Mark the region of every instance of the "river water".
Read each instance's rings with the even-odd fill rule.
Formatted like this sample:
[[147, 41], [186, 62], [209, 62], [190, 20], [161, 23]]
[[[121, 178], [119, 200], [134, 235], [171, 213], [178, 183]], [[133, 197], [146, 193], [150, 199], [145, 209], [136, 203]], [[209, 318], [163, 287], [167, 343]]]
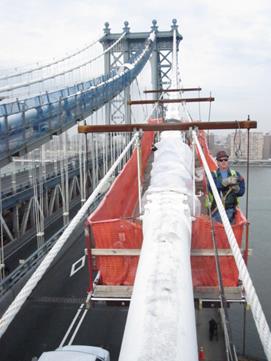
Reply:
[[[252, 248], [252, 254], [249, 258], [248, 267], [253, 283], [259, 298], [269, 326], [271, 326], [271, 282], [270, 278], [271, 252], [271, 194], [270, 190], [271, 172], [271, 167], [259, 167], [255, 166], [250, 168], [249, 179], [249, 187], [248, 218], [250, 225], [249, 247]], [[250, 310], [246, 312], [247, 318], [246, 337], [245, 350], [246, 354], [257, 359], [266, 359], [256, 329]], [[235, 305], [230, 307], [230, 313], [233, 335], [233, 339], [239, 353], [243, 352], [243, 307], [239, 305]], [[246, 178], [246, 167], [238, 167], [237, 170]], [[245, 195], [241, 200], [241, 208], [245, 214]]]

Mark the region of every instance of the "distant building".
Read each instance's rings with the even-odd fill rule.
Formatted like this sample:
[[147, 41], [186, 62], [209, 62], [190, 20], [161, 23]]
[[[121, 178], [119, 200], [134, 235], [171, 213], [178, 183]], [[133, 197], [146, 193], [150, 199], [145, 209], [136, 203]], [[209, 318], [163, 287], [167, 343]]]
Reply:
[[[230, 134], [230, 157], [233, 159], [247, 159], [247, 132], [240, 131]], [[264, 137], [263, 133], [259, 132], [250, 132], [250, 149], [249, 151], [251, 160], [262, 160], [263, 158], [264, 141]]]
[[210, 133], [208, 136], [207, 134], [208, 144], [209, 149], [213, 156], [215, 156], [218, 151], [223, 150], [227, 152], [229, 155], [230, 151], [230, 148], [228, 138], [224, 135], [220, 133], [222, 132], [219, 132], [215, 133]]
[[215, 147], [215, 137], [214, 133], [207, 133], [208, 146], [210, 151], [214, 154], [216, 150]]
[[264, 135], [263, 152], [263, 159], [271, 159], [271, 134], [269, 133], [268, 133]]

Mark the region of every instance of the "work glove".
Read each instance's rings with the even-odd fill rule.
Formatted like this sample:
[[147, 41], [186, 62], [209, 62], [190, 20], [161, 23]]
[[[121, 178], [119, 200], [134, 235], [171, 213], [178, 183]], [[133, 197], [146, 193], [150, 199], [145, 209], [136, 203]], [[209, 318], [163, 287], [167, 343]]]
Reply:
[[226, 187], [233, 185], [237, 185], [238, 179], [239, 178], [235, 176], [231, 176], [229, 177], [228, 177], [222, 180], [222, 184], [225, 188]]
[[240, 191], [240, 187], [237, 183], [236, 185], [231, 186], [231, 189], [235, 192], [233, 193], [238, 193]]

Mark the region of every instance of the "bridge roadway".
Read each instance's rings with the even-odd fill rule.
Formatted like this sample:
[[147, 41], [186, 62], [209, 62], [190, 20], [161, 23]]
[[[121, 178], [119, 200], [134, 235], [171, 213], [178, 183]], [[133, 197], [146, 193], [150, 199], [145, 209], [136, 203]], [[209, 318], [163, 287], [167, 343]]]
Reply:
[[[37, 250], [37, 242], [36, 233], [24, 242], [19, 244], [12, 252], [7, 254], [5, 258], [5, 263], [9, 272], [12, 272], [19, 264], [19, 260], [24, 260], [27, 258]], [[63, 225], [63, 217], [61, 212], [59, 219], [58, 218], [45, 229], [45, 241], [49, 240]], [[80, 207], [81, 203], [79, 198], [79, 200], [70, 210], [70, 219], [72, 219], [77, 212]]]
[[[73, 241], [71, 245], [60, 258], [52, 265], [24, 305], [0, 341], [0, 347], [1, 361], [31, 361], [33, 357], [39, 357], [43, 351], [55, 349], [60, 345], [80, 306], [85, 301], [88, 284], [88, 271], [86, 265], [76, 273], [70, 277], [72, 265], [83, 256], [84, 248], [84, 238], [83, 233], [80, 237]], [[117, 361], [127, 314], [127, 307], [99, 305], [87, 310], [82, 324], [74, 339], [73, 344], [102, 346], [110, 350], [111, 361]], [[65, 343], [68, 343], [83, 315], [83, 309], [72, 328]]]

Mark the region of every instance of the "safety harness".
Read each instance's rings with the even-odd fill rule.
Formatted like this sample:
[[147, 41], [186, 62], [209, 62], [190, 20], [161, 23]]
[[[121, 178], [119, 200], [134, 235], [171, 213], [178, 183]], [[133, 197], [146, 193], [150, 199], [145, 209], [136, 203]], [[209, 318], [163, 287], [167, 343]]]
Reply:
[[[214, 197], [212, 193], [213, 192], [208, 192], [208, 193], [205, 199], [205, 207], [208, 208], [212, 209], [212, 214], [216, 212], [217, 208], [218, 207], [214, 207]], [[225, 209], [226, 200], [227, 196], [232, 192], [232, 187], [229, 187], [229, 188], [225, 194], [222, 193], [221, 197], [222, 203]], [[237, 172], [235, 170], [229, 169], [229, 176], [237, 176]], [[221, 178], [222, 181], [222, 179], [221, 175], [216, 171], [211, 174], [214, 174], [216, 178]], [[237, 206], [239, 203], [239, 198], [237, 198]]]

